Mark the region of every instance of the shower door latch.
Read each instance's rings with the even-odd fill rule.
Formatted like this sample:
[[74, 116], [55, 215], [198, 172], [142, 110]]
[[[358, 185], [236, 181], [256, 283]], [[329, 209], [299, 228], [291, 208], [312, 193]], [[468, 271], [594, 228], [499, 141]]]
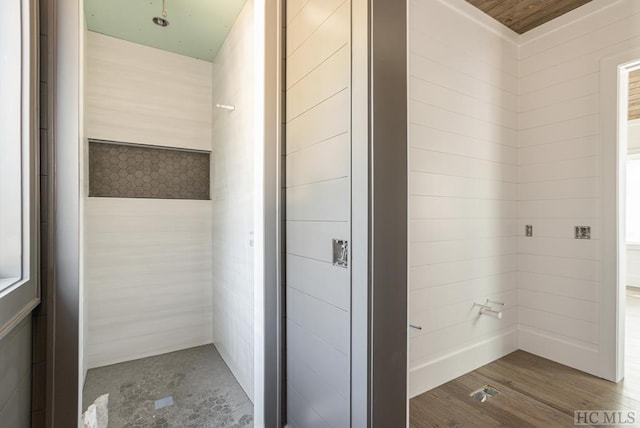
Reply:
[[339, 267], [348, 268], [348, 241], [344, 240], [333, 239], [333, 265]]

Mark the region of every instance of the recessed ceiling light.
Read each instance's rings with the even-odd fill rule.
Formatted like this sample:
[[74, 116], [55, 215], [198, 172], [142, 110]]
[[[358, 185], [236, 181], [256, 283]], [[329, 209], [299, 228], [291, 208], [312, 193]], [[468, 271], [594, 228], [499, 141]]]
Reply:
[[167, 18], [167, 13], [165, 5], [165, 0], [163, 0], [162, 10], [161, 17], [154, 17], [152, 20], [155, 24], [162, 27], [166, 27], [169, 25], [169, 21], [165, 18]]
[[151, 20], [157, 25], [163, 27], [165, 27], [169, 25], [169, 21], [163, 18], [159, 17], [155, 17]]

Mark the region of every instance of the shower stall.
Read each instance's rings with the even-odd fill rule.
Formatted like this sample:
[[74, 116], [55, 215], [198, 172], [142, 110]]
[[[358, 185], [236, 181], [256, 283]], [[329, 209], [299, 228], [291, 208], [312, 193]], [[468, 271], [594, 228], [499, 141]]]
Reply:
[[163, 421], [173, 426], [252, 426], [256, 384], [261, 389], [261, 375], [256, 376], [255, 332], [261, 320], [255, 318], [256, 287], [264, 282], [254, 258], [262, 256], [255, 244], [261, 233], [254, 214], [262, 189], [254, 168], [262, 153], [255, 117], [265, 109], [257, 103], [260, 96], [255, 64], [261, 49], [256, 43], [256, 24], [259, 20], [253, 0], [212, 5], [196, 1], [135, 3], [86, 0], [84, 44], [85, 72], [85, 135], [82, 190], [84, 309], [83, 347], [84, 409], [100, 394], [110, 393], [110, 419], [115, 426]]

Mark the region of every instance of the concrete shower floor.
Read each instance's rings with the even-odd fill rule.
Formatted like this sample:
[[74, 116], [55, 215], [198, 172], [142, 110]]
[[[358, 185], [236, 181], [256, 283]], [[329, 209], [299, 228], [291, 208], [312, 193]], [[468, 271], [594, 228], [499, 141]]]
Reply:
[[[83, 392], [83, 410], [103, 393], [109, 393], [109, 428], [135, 428], [139, 427], [168, 428], [241, 428], [253, 426], [253, 406], [233, 375], [212, 344], [185, 350], [89, 370]], [[173, 405], [156, 410], [154, 402], [170, 396], [174, 399]]]

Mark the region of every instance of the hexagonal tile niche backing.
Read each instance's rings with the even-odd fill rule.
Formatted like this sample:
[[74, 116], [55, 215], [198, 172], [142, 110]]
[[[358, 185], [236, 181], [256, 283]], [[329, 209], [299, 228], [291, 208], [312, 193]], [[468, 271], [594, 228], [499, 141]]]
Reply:
[[90, 140], [89, 145], [89, 197], [96, 197], [176, 199], [187, 199], [206, 200], [210, 198], [210, 153], [162, 147], [158, 147]]

